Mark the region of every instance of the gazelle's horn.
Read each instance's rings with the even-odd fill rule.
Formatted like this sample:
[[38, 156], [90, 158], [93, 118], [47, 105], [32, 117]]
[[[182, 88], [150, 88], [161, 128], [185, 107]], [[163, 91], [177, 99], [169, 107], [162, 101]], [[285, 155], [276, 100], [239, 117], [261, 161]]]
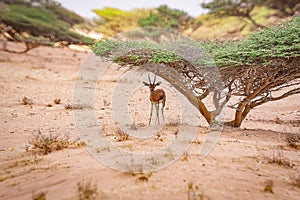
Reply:
[[156, 79], [156, 75], [155, 74], [153, 84], [155, 84]]
[[149, 73], [148, 76], [149, 84], [151, 84], [151, 81]]

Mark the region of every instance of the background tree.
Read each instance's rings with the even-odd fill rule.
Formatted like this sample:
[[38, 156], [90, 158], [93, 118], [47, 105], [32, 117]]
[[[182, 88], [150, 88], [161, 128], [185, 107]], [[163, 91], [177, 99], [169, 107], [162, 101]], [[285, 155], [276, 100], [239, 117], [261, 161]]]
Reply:
[[54, 1], [40, 1], [41, 3], [37, 6], [32, 6], [30, 1], [14, 0], [5, 0], [5, 2], [1, 2], [0, 7], [1, 8], [0, 23], [5, 25], [10, 26], [17, 32], [21, 35], [26, 32], [27, 33], [21, 37], [25, 39], [25, 35], [29, 35], [36, 38], [27, 38], [26, 40], [32, 40], [32, 42], [39, 40], [47, 40], [50, 42], [55, 42], [64, 41], [70, 44], [91, 44], [93, 40], [70, 30], [74, 24], [86, 22], [83, 18], [71, 11], [65, 9], [58, 4]]
[[285, 16], [293, 16], [300, 8], [300, 4], [299, 0], [264, 0], [266, 1], [262, 1], [261, 4], [267, 7], [278, 10]]
[[[204, 55], [197, 58], [197, 62], [191, 62], [180, 56], [180, 51], [186, 51], [187, 46], [192, 47], [198, 42], [182, 43], [178, 39], [176, 47], [176, 40], [164, 45], [163, 47], [143, 42], [132, 41], [120, 42], [116, 40], [103, 40], [97, 43], [93, 47], [94, 54], [106, 57], [122, 66], [134, 67], [139, 66], [149, 71], [154, 72], [169, 82], [180, 92], [187, 97], [191, 104], [196, 107], [210, 125], [214, 125], [218, 117], [225, 105], [236, 110], [232, 121], [223, 122], [227, 125], [235, 127], [239, 127], [250, 111], [251, 109], [270, 101], [275, 101], [296, 94], [300, 93], [300, 25], [300, 17], [298, 16], [275, 27], [271, 27], [251, 35], [244, 40], [235, 43], [229, 42], [218, 43], [212, 42], [199, 42], [213, 58], [213, 62], [206, 59], [208, 56], [202, 52], [192, 51], [188, 51], [190, 56], [199, 54]], [[211, 67], [215, 63], [220, 71], [220, 77], [216, 76], [216, 71]], [[204, 99], [212, 99], [213, 109], [209, 110], [210, 105]], [[199, 61], [202, 67], [198, 68]], [[220, 78], [224, 81], [217, 80]]]
[[98, 27], [97, 30], [106, 36], [114, 36], [118, 33], [119, 33], [137, 28], [139, 19], [148, 15], [149, 11], [145, 9], [137, 9], [130, 11], [123, 11], [119, 9], [106, 7], [107, 8], [93, 10], [93, 12], [97, 14], [99, 17], [99, 19], [95, 21]]
[[208, 9], [210, 13], [223, 16], [232, 16], [241, 17], [247, 19], [254, 25], [257, 27], [265, 27], [260, 24], [259, 24], [252, 18], [251, 13], [255, 7], [256, 6], [264, 0], [213, 0], [213, 1], [206, 3], [202, 3], [201, 6], [206, 9]]
[[138, 25], [143, 28], [144, 27], [158, 27], [166, 29], [175, 29], [179, 31], [182, 31], [188, 28], [192, 25], [194, 19], [185, 12], [181, 10], [169, 8], [167, 5], [163, 5], [151, 11], [150, 11], [149, 15], [140, 19], [138, 22]]

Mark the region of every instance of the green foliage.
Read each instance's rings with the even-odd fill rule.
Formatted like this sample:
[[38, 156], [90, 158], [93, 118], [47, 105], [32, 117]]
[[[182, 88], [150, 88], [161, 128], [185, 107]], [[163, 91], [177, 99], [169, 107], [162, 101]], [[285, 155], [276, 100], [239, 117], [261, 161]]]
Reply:
[[[92, 46], [92, 49], [95, 54], [109, 59], [116, 63], [125, 63], [123, 62], [137, 63], [141, 62], [146, 63], [169, 63], [179, 61], [181, 58], [173, 52], [165, 50], [164, 46], [154, 43], [148, 42], [132, 41], [128, 41], [122, 42], [110, 39], [104, 39], [99, 41]], [[124, 52], [120, 54], [123, 56], [119, 55], [120, 52]], [[166, 45], [168, 44], [163, 44]]]
[[148, 15], [149, 11], [144, 9], [137, 9], [130, 11], [123, 11], [118, 9], [106, 7], [100, 10], [98, 8], [92, 11], [98, 15], [100, 19], [96, 21], [96, 22], [98, 26], [97, 30], [106, 36], [113, 36], [117, 34], [118, 33], [130, 30], [130, 29], [134, 29], [138, 27], [138, 21], [139, 19]]
[[121, 44], [121, 43], [115, 40], [109, 39], [104, 39], [95, 43], [92, 47], [93, 52], [97, 55], [104, 56], [108, 56], [110, 55], [119, 48], [120, 48]]
[[[211, 56], [215, 64], [220, 67], [237, 66], [248, 66], [253, 65], [268, 64], [272, 59], [276, 58], [289, 59], [293, 57], [300, 57], [300, 16], [296, 16], [290, 20], [277, 26], [270, 27], [251, 35], [242, 41], [234, 42], [230, 41], [220, 42], [215, 42], [203, 41], [199, 43]], [[127, 61], [131, 63], [135, 62], [138, 64], [144, 58], [143, 62], [154, 63], [169, 63], [179, 61], [181, 58], [173, 52], [166, 51], [168, 44], [156, 44], [149, 42], [128, 41], [124, 42], [113, 40], [101, 40], [92, 47], [96, 55], [113, 58], [112, 60], [116, 62]], [[116, 54], [114, 54], [116, 50], [120, 50], [125, 53], [122, 59]], [[205, 63], [209, 65], [213, 63]]]
[[278, 58], [289, 59], [293, 57], [300, 57], [300, 17], [297, 16], [292, 19], [288, 21], [277, 26], [270, 27], [256, 33], [249, 35], [249, 37], [241, 41], [237, 42], [207, 42], [201, 43], [205, 48], [212, 56], [214, 60], [217, 65], [223, 67], [239, 65], [245, 65], [268, 64], [268, 62], [274, 58]]
[[55, 4], [48, 4], [47, 3], [46, 8], [56, 15], [58, 19], [66, 22], [72, 26], [76, 24], [86, 23], [84, 19], [80, 16], [75, 13], [60, 6]]
[[137, 61], [141, 58], [139, 57], [141, 56], [133, 54], [130, 54], [127, 56], [130, 60]]
[[148, 61], [150, 63], [170, 63], [175, 62], [181, 60], [181, 58], [173, 52], [167, 51], [168, 50], [163, 50], [157, 49], [159, 50], [154, 51], [154, 53], [153, 53]]
[[192, 20], [192, 18], [188, 16], [189, 15], [185, 12], [177, 9], [172, 9], [165, 5], [163, 5], [152, 11], [150, 11], [150, 14], [146, 17], [140, 19], [138, 23], [139, 27], [159, 27], [169, 29], [171, 28], [181, 30], [187, 28], [187, 24], [189, 24]]
[[[68, 22], [58, 19], [57, 15], [52, 12], [51, 10], [39, 7], [35, 7], [19, 5], [6, 5], [7, 9], [4, 14], [0, 16], [0, 20], [6, 24], [11, 26], [19, 32], [26, 32], [33, 36], [39, 37], [40, 36], [47, 38], [55, 42], [58, 41], [67, 41], [71, 43], [81, 43], [88, 44], [92, 43], [92, 40], [78, 34], [74, 32], [70, 31], [71, 26]], [[63, 11], [61, 10], [61, 16]], [[64, 18], [68, 18], [67, 16]]]

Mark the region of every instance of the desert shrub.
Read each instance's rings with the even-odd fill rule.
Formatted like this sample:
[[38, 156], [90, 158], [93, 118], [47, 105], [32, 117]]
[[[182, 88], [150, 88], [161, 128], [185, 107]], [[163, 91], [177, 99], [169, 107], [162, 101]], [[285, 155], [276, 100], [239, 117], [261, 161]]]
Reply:
[[81, 200], [95, 200], [97, 197], [98, 193], [97, 189], [97, 185], [90, 182], [83, 182], [85, 181], [77, 183], [77, 187], [78, 199]]
[[84, 142], [83, 142], [79, 140], [73, 140], [69, 138], [69, 136], [58, 134], [51, 134], [53, 133], [47, 134], [42, 134], [39, 130], [37, 134], [33, 134], [33, 136], [29, 142], [33, 147], [33, 149], [42, 154], [45, 155], [54, 151], [56, 151], [67, 148], [76, 148], [84, 146]]
[[265, 160], [266, 159], [268, 163], [274, 163], [279, 165], [282, 166], [289, 168], [291, 168], [295, 165], [291, 160], [284, 156], [283, 151], [279, 149], [273, 149], [272, 154], [271, 156], [265, 156]]

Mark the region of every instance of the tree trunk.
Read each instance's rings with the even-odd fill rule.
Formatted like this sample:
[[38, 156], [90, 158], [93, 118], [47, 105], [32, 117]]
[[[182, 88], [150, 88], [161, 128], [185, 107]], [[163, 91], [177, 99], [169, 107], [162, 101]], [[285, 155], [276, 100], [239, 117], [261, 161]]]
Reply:
[[246, 18], [250, 20], [252, 24], [258, 28], [264, 28], [266, 27], [262, 25], [255, 22], [255, 21], [250, 15], [246, 15]]
[[203, 117], [206, 119], [207, 123], [211, 125], [212, 120], [211, 116], [211, 112], [209, 112], [204, 104], [201, 100], [199, 100], [197, 101], [198, 105], [198, 108]]
[[244, 99], [246, 100], [243, 101], [239, 104], [235, 114], [235, 117], [233, 121], [225, 122], [224, 124], [228, 126], [235, 127], [240, 127], [243, 121], [246, 117], [249, 112], [250, 112], [251, 108], [251, 107], [249, 104], [248, 106], [249, 100]]

